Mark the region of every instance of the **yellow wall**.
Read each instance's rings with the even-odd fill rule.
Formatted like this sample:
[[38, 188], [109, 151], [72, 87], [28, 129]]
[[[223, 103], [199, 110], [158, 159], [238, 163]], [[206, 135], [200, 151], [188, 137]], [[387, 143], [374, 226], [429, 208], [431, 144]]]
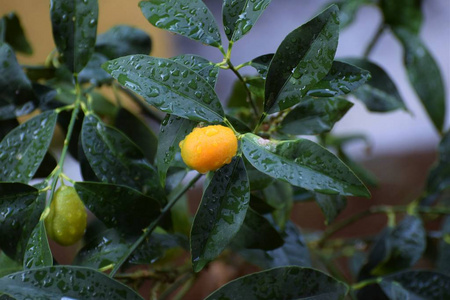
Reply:
[[[19, 16], [27, 37], [32, 45], [34, 53], [31, 57], [18, 55], [19, 61], [25, 64], [36, 64], [43, 63], [46, 57], [55, 46], [53, 40], [49, 12], [49, 6], [50, 0], [0, 0], [0, 15], [2, 16], [8, 12], [15, 11]], [[99, 0], [99, 14], [98, 33], [104, 32], [114, 25], [121, 24], [125, 24], [135, 26], [145, 31], [151, 35], [153, 43], [152, 55], [160, 57], [170, 57], [173, 53], [171, 45], [170, 34], [167, 33], [154, 27], [145, 19], [138, 6], [139, 0]]]

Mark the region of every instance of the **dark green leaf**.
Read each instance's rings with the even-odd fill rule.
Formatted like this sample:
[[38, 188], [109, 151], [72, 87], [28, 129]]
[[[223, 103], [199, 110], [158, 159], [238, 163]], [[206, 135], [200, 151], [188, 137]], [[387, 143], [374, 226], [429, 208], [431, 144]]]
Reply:
[[35, 82], [41, 79], [45, 79], [46, 80], [51, 79], [55, 77], [56, 70], [53, 66], [35, 65], [31, 66], [27, 65], [28, 66], [22, 66], [25, 72], [27, 77], [32, 81]]
[[245, 159], [245, 163], [249, 180], [250, 188], [250, 190], [260, 190], [265, 188], [271, 184], [274, 180], [274, 178], [263, 173], [258, 170], [254, 167]]
[[126, 232], [138, 234], [152, 221], [160, 214], [160, 207], [159, 202], [137, 191], [125, 186], [101, 183], [87, 182], [76, 182], [75, 187], [78, 194], [88, 209], [92, 212], [109, 228], [113, 227]]
[[88, 82], [94, 85], [100, 86], [104, 83], [107, 83], [113, 80], [111, 76], [104, 70], [100, 67], [109, 59], [103, 55], [98, 53], [94, 53], [86, 65], [81, 71], [78, 76], [79, 83], [86, 83]]
[[201, 42], [205, 44], [217, 47], [221, 46], [221, 39], [218, 27], [212, 14], [202, 0], [149, 0], [138, 3], [144, 15], [151, 24], [157, 27]]
[[[399, 292], [399, 288], [407, 292], [409, 298], [405, 299], [431, 300], [450, 299], [450, 277], [446, 275], [437, 272], [421, 270], [414, 270], [412, 271], [407, 271], [394, 274], [383, 278], [383, 280], [379, 284], [387, 296], [391, 299], [404, 299], [406, 298], [396, 298], [395, 295]], [[397, 283], [398, 287], [394, 287]]]
[[338, 150], [338, 156], [362, 181], [364, 183], [369, 186], [377, 186], [378, 184], [378, 180], [376, 176], [370, 171], [360, 164], [354, 161], [349, 157], [347, 155], [339, 145]]
[[370, 72], [372, 79], [355, 91], [353, 92], [356, 97], [364, 103], [369, 111], [378, 112], [386, 112], [398, 109], [406, 109], [402, 99], [394, 83], [387, 73], [379, 66], [374, 63], [367, 60], [356, 58], [348, 58], [344, 60], [349, 63], [357, 66]]
[[290, 111], [282, 121], [280, 131], [290, 134], [297, 135], [313, 135], [328, 132], [333, 128], [334, 124], [342, 118], [353, 105], [352, 103], [341, 97], [323, 98], [314, 98], [308, 97], [301, 101], [292, 111]]
[[89, 113], [84, 119], [81, 137], [83, 148], [90, 165], [95, 173], [96, 177], [101, 181], [119, 185], [124, 185], [140, 191], [142, 193], [160, 201], [163, 206], [166, 198], [162, 187], [159, 183], [157, 171], [145, 158], [140, 149], [123, 134], [119, 131], [101, 122], [98, 118]]
[[88, 96], [92, 97], [92, 109], [95, 113], [97, 115], [104, 116], [108, 116], [112, 118], [116, 117], [118, 108], [112, 101], [106, 97], [102, 93], [92, 92], [88, 94], [90, 95]]
[[34, 178], [45, 178], [54, 170], [57, 165], [57, 162], [54, 156], [48, 152], [47, 152], [44, 157], [39, 167], [34, 175]]
[[213, 63], [206, 59], [200, 56], [189, 54], [184, 54], [171, 58], [171, 59], [178, 63], [183, 65], [202, 76], [213, 88], [215, 87], [219, 72], [219, 67]]
[[327, 224], [331, 223], [346, 206], [347, 204], [347, 198], [340, 195], [328, 195], [317, 193], [315, 195], [315, 200], [321, 209], [325, 217], [326, 223]]
[[202, 121], [214, 123], [220, 123], [223, 119], [224, 113], [220, 102], [212, 86], [201, 76], [192, 70], [169, 59], [158, 58], [142, 55], [135, 55], [117, 59], [104, 64], [103, 68], [115, 78], [123, 85], [140, 95], [150, 104], [165, 112], [187, 118], [196, 121]]
[[207, 297], [206, 300], [220, 299], [221, 300], [230, 300], [277, 299], [343, 299], [347, 293], [348, 289], [347, 285], [315, 269], [290, 266], [271, 269], [264, 271], [255, 273], [236, 279], [225, 285]]
[[188, 242], [186, 238], [180, 235], [168, 234], [152, 233], [148, 240], [145, 241], [133, 254], [130, 258], [130, 263], [137, 264], [152, 264], [158, 260], [163, 258], [168, 250], [173, 249], [180, 248], [181, 245], [185, 246], [189, 248]]
[[44, 221], [40, 220], [33, 230], [28, 241], [24, 255], [24, 260], [23, 265], [24, 269], [51, 266], [53, 265], [53, 257], [48, 243], [47, 236], [45, 229]]
[[434, 194], [439, 193], [450, 187], [450, 130], [444, 136], [441, 141], [439, 145], [439, 158], [437, 162], [430, 171], [428, 175], [427, 181], [426, 190], [429, 194]]
[[233, 42], [237, 41], [250, 31], [258, 19], [270, 3], [272, 0], [244, 0], [240, 1], [232, 0], [224, 0], [222, 9], [224, 29], [229, 40]]
[[331, 68], [326, 76], [308, 91], [307, 95], [317, 97], [324, 97], [337, 96], [347, 94], [357, 89], [371, 78], [371, 76], [369, 72], [353, 65], [338, 61], [334, 61]]
[[444, 84], [439, 67], [420, 38], [407, 30], [403, 28], [396, 28], [394, 32], [404, 46], [404, 62], [408, 75], [410, 83], [415, 90], [426, 110], [434, 125], [440, 133], [442, 132], [445, 119], [446, 105], [446, 101]]
[[165, 184], [166, 175], [169, 168], [175, 158], [176, 153], [180, 151], [179, 142], [185, 138], [185, 136], [191, 132], [197, 123], [174, 115], [168, 115], [161, 124], [161, 128], [159, 134], [159, 140], [156, 158], [156, 166], [157, 164], [161, 184]]
[[215, 172], [203, 195], [202, 200], [195, 217], [191, 233], [191, 248], [193, 265], [194, 271], [198, 272], [210, 261], [216, 258], [227, 246], [239, 230], [244, 221], [249, 202], [250, 194], [247, 175], [242, 157], [235, 157], [230, 164], [224, 166]]
[[436, 266], [437, 270], [448, 275], [450, 275], [450, 218], [448, 215], [443, 221], [441, 232], [442, 232], [442, 238], [439, 242], [439, 250], [436, 262]]
[[113, 27], [104, 33], [98, 36], [95, 46], [95, 51], [104, 55], [109, 59], [113, 59], [124, 56], [134, 54], [144, 54], [148, 55], [151, 51], [152, 45], [151, 39], [147, 33], [140, 29], [125, 25], [118, 25]]
[[57, 94], [57, 91], [49, 86], [33, 82], [32, 85], [33, 90], [35, 94], [39, 101], [39, 107], [43, 110], [50, 105], [51, 102], [53, 101]]
[[[22, 265], [8, 257], [6, 254], [0, 251], [0, 277], [22, 270]], [[0, 299], [4, 300], [1, 297], [0, 298]]]
[[303, 139], [284, 141], [266, 140], [252, 134], [246, 133], [242, 140], [242, 149], [245, 156], [253, 166], [262, 172], [273, 177], [310, 190], [327, 194], [335, 194], [360, 196], [369, 197], [370, 193], [357, 177], [339, 159], [326, 149], [311, 141]]
[[37, 105], [38, 100], [33, 91], [31, 83], [18, 63], [14, 52], [8, 44], [0, 43], [0, 120], [11, 119], [23, 115], [28, 114], [34, 110]]
[[50, 5], [50, 13], [51, 17], [54, 41], [61, 56], [66, 65], [72, 73], [79, 73], [86, 65], [94, 52], [97, 29], [98, 15], [98, 0], [51, 0]]
[[329, 71], [332, 65], [338, 42], [339, 28], [338, 10], [337, 6], [333, 5], [310, 21], [291, 32], [283, 41], [277, 50], [271, 62], [267, 75], [265, 90], [265, 103], [264, 108], [267, 113], [274, 113], [283, 110], [297, 104], [306, 93], [318, 83]]
[[274, 56], [274, 54], [265, 54], [267, 55], [262, 55], [254, 59], [250, 62], [250, 65], [256, 69], [258, 73], [262, 76], [263, 79], [266, 79], [267, 74], [269, 67], [270, 64]]
[[128, 287], [102, 273], [87, 268], [71, 266], [54, 266], [29, 270], [8, 275], [0, 279], [0, 292], [18, 299], [24, 299], [28, 298], [37, 299], [60, 299], [63, 294], [65, 298], [88, 299], [107, 299], [111, 300], [118, 299], [131, 299], [143, 300], [140, 296]]
[[384, 22], [394, 28], [403, 27], [407, 29], [416, 35], [419, 33], [422, 24], [423, 16], [422, 12], [421, 7], [422, 0], [398, 0], [394, 1], [388, 0], [381, 0], [380, 5], [384, 18]]
[[292, 186], [288, 183], [283, 181], [277, 180], [264, 189], [263, 192], [264, 198], [267, 204], [276, 209], [272, 213], [273, 218], [276, 225], [283, 229], [284, 229], [286, 223], [290, 218], [291, 211], [293, 206], [293, 193]]
[[0, 42], [5, 42], [9, 44], [15, 51], [30, 55], [33, 53], [32, 47], [27, 40], [23, 29], [21, 25], [20, 20], [18, 16], [15, 12], [11, 12], [3, 17], [0, 21]]
[[339, 11], [340, 27], [342, 29], [346, 27], [352, 23], [359, 8], [365, 4], [370, 4], [374, 2], [374, 0], [340, 0], [339, 1], [335, 1], [331, 2], [334, 3], [339, 7]]
[[52, 137], [56, 122], [57, 114], [55, 111], [49, 111], [38, 115], [17, 127], [9, 133], [0, 143], [0, 163], [2, 166], [2, 170], [0, 173], [0, 181], [10, 181], [26, 183], [33, 177], [46, 153]]
[[306, 202], [314, 199], [314, 195], [315, 194], [305, 189], [298, 187], [293, 186], [293, 201], [296, 202]]

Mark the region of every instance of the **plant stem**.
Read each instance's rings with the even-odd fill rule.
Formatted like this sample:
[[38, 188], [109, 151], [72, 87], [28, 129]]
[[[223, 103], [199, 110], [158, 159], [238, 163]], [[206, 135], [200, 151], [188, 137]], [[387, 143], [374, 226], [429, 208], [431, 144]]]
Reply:
[[187, 190], [191, 187], [201, 178], [202, 174], [197, 174], [186, 186], [172, 197], [168, 198], [172, 198], [166, 206], [162, 210], [160, 215], [145, 229], [143, 234], [139, 238], [130, 248], [124, 256], [117, 262], [109, 275], [112, 278], [120, 268], [128, 259], [132, 254], [141, 244], [154, 230], [158, 224], [166, 215], [181, 197], [185, 194]]
[[190, 272], [185, 274], [176, 281], [170, 286], [159, 296], [159, 300], [164, 300], [166, 299], [175, 291], [181, 286], [183, 285], [191, 279], [194, 275], [194, 273]]
[[385, 27], [384, 23], [383, 23], [378, 27], [377, 31], [372, 39], [365, 50], [363, 56], [364, 58], [368, 58], [374, 47], [378, 41], [384, 31]]
[[356, 290], [364, 288], [365, 286], [379, 283], [382, 279], [383, 278], [378, 277], [369, 279], [356, 283], [352, 285], [351, 284], [351, 289], [354, 290]]
[[267, 115], [267, 113], [265, 112], [263, 112], [260, 118], [260, 119], [255, 127], [253, 131], [253, 133], [256, 133], [259, 128], [264, 121]]

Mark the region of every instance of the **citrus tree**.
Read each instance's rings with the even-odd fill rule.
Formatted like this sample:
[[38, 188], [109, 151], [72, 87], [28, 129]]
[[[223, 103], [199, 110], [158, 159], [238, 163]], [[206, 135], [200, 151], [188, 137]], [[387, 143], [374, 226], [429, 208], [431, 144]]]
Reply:
[[[96, 0], [50, 0], [50, 13], [56, 49], [50, 53], [44, 65], [24, 66], [17, 61], [15, 52], [32, 54], [17, 14], [11, 13], [0, 19], [0, 182], [0, 299], [141, 299], [140, 293], [155, 299], [182, 298], [212, 261], [229, 262], [237, 257], [257, 271], [231, 281], [209, 295], [207, 299], [419, 299], [450, 299], [450, 208], [448, 198], [450, 182], [450, 136], [445, 131], [445, 94], [439, 68], [418, 35], [423, 21], [419, 0], [342, 0], [328, 6], [287, 35], [276, 51], [236, 65], [232, 63], [233, 44], [246, 42], [244, 38], [270, 4], [271, 0], [223, 0], [223, 36], [211, 12], [201, 0], [148, 0], [139, 2], [139, 8], [152, 25], [216, 48], [224, 56], [222, 61], [214, 62], [192, 53], [166, 59], [150, 56], [152, 41], [143, 30], [123, 25], [117, 26], [97, 36], [98, 4]], [[430, 172], [422, 195], [401, 206], [376, 206], [348, 218], [334, 221], [347, 204], [347, 196], [370, 197], [369, 187], [376, 186], [376, 178], [347, 155], [344, 146], [360, 136], [337, 136], [329, 132], [354, 104], [349, 100], [362, 101], [369, 111], [380, 112], [407, 109], [394, 83], [383, 69], [367, 58], [382, 32], [391, 32], [403, 46], [405, 67], [412, 85], [442, 140], [439, 146], [439, 158]], [[385, 20], [363, 57], [335, 59], [340, 31], [351, 22], [362, 5], [377, 5]], [[296, 226], [290, 219], [291, 207], [303, 201], [315, 201], [322, 211], [328, 226], [323, 233]], [[377, 237], [335, 238], [334, 233], [371, 214], [386, 214], [388, 222]], [[54, 259], [48, 242], [49, 238], [62, 245], [80, 245], [72, 265], [61, 265]], [[231, 71], [237, 76], [230, 99], [221, 102], [215, 91], [218, 73]], [[186, 202], [186, 192], [203, 177], [201, 201], [194, 217], [190, 215]], [[78, 161], [83, 181], [75, 181], [65, 173], [64, 164], [69, 153]], [[49, 146], [57, 126], [64, 132], [64, 144], [56, 159]], [[346, 256], [352, 264], [353, 277], [344, 276], [336, 266], [336, 260]], [[121, 105], [130, 100], [140, 107], [144, 119]], [[431, 220], [441, 220], [441, 230], [431, 232], [424, 226]], [[419, 259], [428, 261], [427, 270], [414, 268]], [[243, 67], [255, 69], [252, 76], [243, 76], [240, 72]], [[158, 123], [159, 132], [154, 133], [144, 120]], [[86, 207], [94, 216], [86, 221]], [[29, 120], [19, 123], [18, 116]]]

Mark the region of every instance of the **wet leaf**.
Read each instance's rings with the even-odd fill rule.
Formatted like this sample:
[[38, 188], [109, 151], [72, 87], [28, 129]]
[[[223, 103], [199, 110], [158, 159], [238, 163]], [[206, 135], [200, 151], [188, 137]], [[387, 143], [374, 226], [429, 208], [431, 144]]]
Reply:
[[102, 64], [109, 60], [107, 57], [101, 54], [97, 53], [93, 53], [90, 59], [84, 68], [80, 72], [78, 76], [79, 83], [90, 83], [94, 85], [99, 86], [105, 83], [110, 83], [113, 79], [106, 71], [101, 68]]
[[136, 250], [130, 258], [129, 262], [133, 264], [152, 264], [161, 259], [163, 259], [169, 250], [180, 249], [181, 244], [187, 248], [189, 248], [188, 242], [186, 237], [180, 235], [170, 234], [152, 233], [152, 235], [142, 244]]
[[427, 179], [426, 190], [429, 195], [437, 194], [442, 192], [447, 189], [450, 185], [450, 131], [448, 131], [443, 137], [439, 145], [438, 151], [439, 153], [439, 157], [437, 161], [430, 171]]
[[50, 0], [50, 11], [54, 41], [61, 56], [66, 65], [72, 73], [79, 73], [86, 65], [94, 52], [97, 29], [98, 15], [98, 0]]
[[230, 41], [235, 42], [241, 38], [251, 30], [256, 22], [267, 7], [270, 4], [271, 0], [244, 0], [240, 1], [230, 0], [224, 0], [222, 9], [224, 29], [227, 36]]
[[104, 274], [88, 268], [71, 266], [53, 266], [33, 269], [8, 275], [0, 279], [0, 293], [5, 294], [18, 299], [32, 298], [47, 299], [59, 299], [63, 293], [63, 298], [90, 299], [134, 299], [143, 300], [138, 294], [128, 287]]
[[212, 14], [202, 0], [149, 0], [138, 3], [144, 15], [151, 24], [159, 28], [190, 38], [211, 46], [217, 47], [221, 46], [221, 39], [218, 27]]
[[256, 69], [263, 79], [266, 79], [267, 73], [271, 62], [274, 56], [274, 54], [265, 54], [267, 55], [262, 55], [254, 59], [250, 62], [250, 65]]
[[354, 104], [341, 97], [323, 98], [315, 98], [307, 97], [291, 111], [286, 116], [281, 123], [280, 131], [286, 133], [296, 135], [313, 135], [328, 132], [333, 128], [334, 124], [340, 120]]
[[271, 184], [274, 180], [275, 179], [270, 176], [266, 175], [266, 174], [261, 172], [254, 167], [245, 159], [245, 165], [247, 172], [249, 180], [250, 188], [252, 191], [256, 190], [260, 190], [265, 188]]
[[420, 31], [421, 25], [422, 27], [423, 16], [421, 8], [422, 0], [398, 0], [394, 1], [386, 0], [381, 0], [379, 4], [381, 8], [383, 15], [385, 23], [394, 28], [403, 27], [407, 29], [413, 33], [417, 35]]
[[228, 245], [239, 230], [244, 221], [249, 203], [250, 194], [249, 190], [248, 179], [244, 164], [243, 159], [239, 157], [235, 157], [230, 164], [224, 166], [215, 172], [203, 195], [202, 199], [194, 220], [191, 233], [191, 248], [193, 267], [195, 272], [199, 272], [207, 263], [215, 259]]
[[22, 265], [8, 257], [5, 253], [0, 251], [0, 277], [22, 270]]
[[277, 299], [343, 299], [347, 293], [348, 289], [347, 285], [315, 269], [292, 266], [276, 268], [255, 273], [236, 279], [225, 285], [207, 297], [206, 300], [220, 299], [223, 300], [230, 300]]
[[325, 223], [328, 224], [332, 222], [347, 205], [347, 198], [340, 195], [329, 195], [317, 193], [315, 195], [315, 200], [321, 209], [325, 217]]
[[286, 222], [289, 221], [293, 205], [293, 191], [292, 186], [288, 183], [280, 180], [276, 180], [271, 184], [264, 189], [263, 192], [265, 202], [275, 209], [272, 213], [272, 216], [276, 225], [282, 229], [284, 229]]
[[102, 67], [123, 85], [140, 95], [150, 104], [167, 113], [176, 115], [196, 121], [203, 121], [213, 123], [220, 123], [223, 119], [224, 113], [220, 102], [212, 86], [201, 76], [192, 70], [169, 59], [158, 58], [142, 55], [135, 55], [116, 59], [108, 62]]
[[0, 181], [9, 181], [27, 183], [34, 175], [42, 161], [46, 153], [52, 137], [56, 122], [57, 115], [55, 111], [47, 111], [31, 119], [12, 130], [8, 134], [0, 143], [0, 163], [2, 166], [2, 170], [0, 173]]
[[183, 65], [195, 72], [204, 78], [213, 88], [215, 87], [219, 72], [219, 67], [205, 58], [196, 55], [188, 54], [183, 54], [178, 56], [170, 58], [178, 63]]
[[339, 27], [338, 10], [337, 6], [333, 5], [308, 22], [291, 32], [283, 41], [277, 50], [272, 60], [267, 74], [267, 78], [265, 88], [265, 103], [264, 108], [267, 113], [274, 113], [283, 110], [297, 104], [306, 93], [318, 83], [329, 71], [332, 65], [337, 47], [339, 32]]
[[336, 4], [339, 8], [339, 12], [340, 26], [341, 30], [353, 23], [356, 14], [361, 6], [365, 5], [366, 4], [372, 4], [374, 0], [339, 0], [330, 2]]
[[23, 265], [24, 269], [28, 269], [40, 267], [53, 266], [53, 257], [49, 245], [45, 229], [44, 220], [39, 221], [33, 230], [28, 241], [24, 255], [24, 261]]
[[261, 138], [255, 135], [247, 133], [242, 140], [242, 150], [245, 156], [254, 167], [265, 174], [303, 188], [325, 194], [336, 194], [369, 197], [370, 193], [366, 188], [347, 166], [342, 163], [339, 159], [326, 149], [311, 141], [303, 139], [283, 141], [267, 140]]
[[436, 261], [436, 269], [441, 272], [450, 276], [450, 216], [446, 216], [442, 222], [442, 227], [441, 231], [442, 233], [442, 237], [439, 242], [438, 254]]
[[5, 42], [9, 44], [15, 51], [20, 52], [27, 55], [31, 55], [33, 52], [32, 48], [26, 37], [19, 18], [15, 12], [10, 12], [2, 17], [0, 20], [0, 42]]

